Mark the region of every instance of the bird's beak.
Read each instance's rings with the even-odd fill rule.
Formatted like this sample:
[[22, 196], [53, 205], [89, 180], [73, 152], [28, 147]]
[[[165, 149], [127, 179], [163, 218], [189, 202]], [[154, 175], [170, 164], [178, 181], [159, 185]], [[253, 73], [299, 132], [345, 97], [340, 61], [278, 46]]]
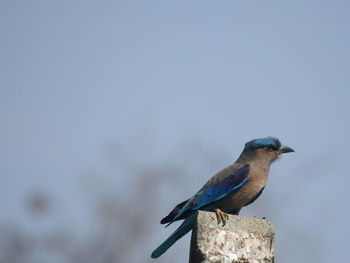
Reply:
[[287, 146], [283, 146], [283, 144], [279, 150], [278, 150], [280, 154], [292, 152], [295, 152], [293, 149]]

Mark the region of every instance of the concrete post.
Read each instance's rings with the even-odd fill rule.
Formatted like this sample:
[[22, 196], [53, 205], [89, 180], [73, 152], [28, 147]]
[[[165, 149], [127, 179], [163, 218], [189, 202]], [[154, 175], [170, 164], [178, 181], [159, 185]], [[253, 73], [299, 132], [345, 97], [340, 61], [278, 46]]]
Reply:
[[230, 215], [225, 226], [218, 225], [215, 213], [212, 212], [198, 211], [195, 224], [192, 234], [190, 253], [190, 263], [274, 263], [274, 230], [271, 223], [264, 219], [259, 219]]

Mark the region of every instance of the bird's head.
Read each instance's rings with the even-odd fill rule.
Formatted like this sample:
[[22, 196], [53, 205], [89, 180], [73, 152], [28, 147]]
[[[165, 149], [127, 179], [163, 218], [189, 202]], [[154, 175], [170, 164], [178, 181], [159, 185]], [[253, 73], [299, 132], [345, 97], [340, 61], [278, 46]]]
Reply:
[[291, 148], [287, 146], [282, 145], [280, 141], [277, 138], [273, 137], [267, 137], [263, 138], [260, 138], [252, 140], [246, 143], [243, 151], [240, 157], [240, 158], [249, 159], [255, 159], [266, 160], [266, 161], [271, 163], [277, 159], [278, 159], [280, 155], [286, 153], [293, 152], [295, 151]]

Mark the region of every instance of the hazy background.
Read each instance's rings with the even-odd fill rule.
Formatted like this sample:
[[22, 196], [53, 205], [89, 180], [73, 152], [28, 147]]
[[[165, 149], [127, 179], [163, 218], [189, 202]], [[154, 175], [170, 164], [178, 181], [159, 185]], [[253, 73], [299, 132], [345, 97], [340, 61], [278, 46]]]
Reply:
[[150, 254], [178, 225], [164, 229], [158, 222], [176, 204], [194, 194], [211, 175], [237, 158], [245, 142], [251, 139], [270, 135], [280, 138], [283, 143], [294, 148], [297, 153], [286, 155], [272, 166], [268, 185], [260, 199], [240, 213], [246, 216], [265, 216], [274, 224], [277, 234], [277, 262], [345, 262], [349, 241], [349, 174], [348, 169], [350, 142], [350, 88], [350, 1], [150, 1], [0, 1], [0, 7], [0, 261], [5, 263], [118, 262], [184, 262], [188, 261], [189, 235], [178, 242], [158, 260], [151, 260]]

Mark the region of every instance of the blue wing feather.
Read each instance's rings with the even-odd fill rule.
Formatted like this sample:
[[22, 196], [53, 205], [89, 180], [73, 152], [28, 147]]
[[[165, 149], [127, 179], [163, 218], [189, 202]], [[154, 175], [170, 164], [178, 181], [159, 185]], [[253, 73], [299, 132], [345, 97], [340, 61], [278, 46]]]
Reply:
[[233, 171], [232, 173], [228, 175], [222, 180], [212, 185], [201, 190], [184, 205], [174, 218], [169, 224], [175, 221], [188, 210], [196, 210], [216, 201], [221, 199], [233, 191], [238, 189], [244, 185], [248, 180], [249, 165], [247, 164]]
[[239, 188], [245, 184], [248, 180], [246, 176], [241, 182], [234, 186], [229, 183], [231, 182], [225, 182], [218, 184], [212, 186], [207, 188], [203, 189], [203, 193], [201, 193], [196, 201], [194, 206], [190, 209], [194, 210], [198, 209], [206, 205], [221, 199], [231, 192]]

